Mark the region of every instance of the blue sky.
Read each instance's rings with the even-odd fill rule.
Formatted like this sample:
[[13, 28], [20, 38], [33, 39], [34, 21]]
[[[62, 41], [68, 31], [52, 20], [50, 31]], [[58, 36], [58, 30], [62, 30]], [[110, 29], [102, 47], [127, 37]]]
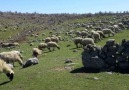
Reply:
[[90, 13], [88, 12], [93, 13], [101, 11], [103, 12], [105, 11], [109, 12], [108, 11], [116, 12], [117, 10], [118, 12], [123, 11], [129, 11], [129, 0], [1, 0], [0, 3], [0, 11], [10, 11], [27, 12], [32, 13], [36, 11], [36, 12], [41, 13]]

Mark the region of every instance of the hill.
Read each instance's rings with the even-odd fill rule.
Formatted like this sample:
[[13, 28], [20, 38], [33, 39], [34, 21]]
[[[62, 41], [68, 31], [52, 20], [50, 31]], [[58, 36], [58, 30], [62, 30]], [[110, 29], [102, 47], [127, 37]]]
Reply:
[[[110, 90], [119, 90], [123, 89], [125, 90], [129, 89], [128, 82], [129, 84], [128, 74], [125, 74], [114, 72], [110, 74], [105, 72], [96, 73], [92, 73], [84, 72], [81, 58], [81, 54], [84, 50], [81, 48], [76, 48], [76, 46], [73, 42], [73, 41], [76, 36], [74, 32], [77, 31], [82, 31], [86, 29], [90, 30], [94, 29], [94, 30], [100, 27], [103, 28], [107, 27], [108, 25], [112, 25], [120, 23], [123, 23], [125, 27], [122, 31], [123, 32], [117, 32], [114, 36], [108, 37], [105, 38], [98, 42], [97, 41], [95, 45], [102, 46], [105, 44], [108, 39], [115, 38], [116, 42], [120, 43], [122, 39], [128, 39], [129, 37], [128, 32], [129, 34], [129, 14], [127, 13], [108, 13], [86, 14], [49, 14], [51, 15], [46, 14], [42, 14], [32, 13], [33, 14], [26, 13], [22, 14], [24, 13], [1, 12], [0, 17], [0, 38], [1, 42], [16, 42], [20, 43], [20, 47], [12, 48], [0, 48], [0, 52], [14, 50], [19, 50], [23, 52], [22, 54], [23, 56], [23, 61], [25, 61], [29, 58], [32, 57], [32, 48], [36, 47], [40, 44], [38, 43], [44, 42], [44, 39], [49, 36], [54, 35], [59, 35], [63, 38], [62, 39], [58, 44], [59, 45], [61, 49], [60, 50], [56, 49], [54, 51], [48, 52], [50, 51], [46, 48], [41, 55], [38, 56], [39, 60], [39, 64], [23, 69], [22, 70], [18, 63], [15, 64], [14, 70], [15, 74], [14, 79], [12, 82], [8, 82], [8, 78], [2, 73], [0, 76], [0, 89], [9, 90], [31, 90], [29, 89], [36, 90], [82, 90], [84, 89], [101, 90], [105, 89]], [[70, 60], [74, 63], [70, 64], [65, 63], [66, 60]], [[33, 43], [32, 47], [30, 44]]]

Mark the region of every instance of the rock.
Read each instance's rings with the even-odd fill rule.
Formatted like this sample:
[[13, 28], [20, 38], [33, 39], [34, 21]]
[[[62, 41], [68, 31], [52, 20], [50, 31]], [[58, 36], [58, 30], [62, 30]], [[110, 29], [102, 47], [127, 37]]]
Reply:
[[23, 68], [25, 68], [29, 66], [38, 64], [39, 62], [39, 61], [35, 56], [34, 58], [30, 58], [23, 64]]
[[72, 60], [68, 59], [67, 60], [66, 58], [65, 63], [72, 63]]
[[99, 80], [99, 78], [95, 77], [92, 78], [95, 80]]

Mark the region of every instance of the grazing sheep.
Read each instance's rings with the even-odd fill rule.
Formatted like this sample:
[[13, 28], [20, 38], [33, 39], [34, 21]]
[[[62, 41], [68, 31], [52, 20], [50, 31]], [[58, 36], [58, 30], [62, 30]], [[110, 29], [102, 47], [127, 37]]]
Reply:
[[59, 41], [62, 41], [62, 37], [60, 36], [58, 36]]
[[54, 50], [56, 46], [59, 50], [60, 48], [56, 42], [51, 42], [53, 41], [47, 43], [47, 47], [49, 50], [50, 51], [52, 50], [50, 49], [52, 46], [53, 50]]
[[42, 51], [38, 48], [33, 48], [32, 52], [34, 57], [36, 57], [42, 53]]
[[89, 35], [88, 32], [84, 31], [82, 31], [81, 34], [82, 38], [85, 38]]
[[84, 38], [83, 40], [82, 38], [82, 43], [80, 43], [84, 46], [83, 47], [89, 44], [95, 45], [94, 40], [91, 38]]
[[95, 31], [100, 34], [100, 38], [102, 39], [106, 37], [105, 36], [103, 32], [101, 31]]
[[19, 47], [20, 46], [19, 43], [15, 42], [13, 43], [1, 43], [1, 45], [3, 48], [8, 47], [14, 47], [18, 46]]
[[59, 38], [55, 36], [53, 37], [51, 37], [51, 41], [58, 43], [59, 42]]
[[22, 58], [23, 58], [20, 52], [18, 51], [11, 51], [7, 52], [4, 52], [0, 53], [0, 58], [4, 60], [5, 62], [9, 63], [13, 63], [14, 66], [14, 62], [18, 62], [21, 66], [23, 63]]
[[12, 47], [12, 46], [15, 47], [17, 46], [18, 48], [20, 46], [19, 43], [15, 42], [14, 43], [10, 43], [9, 46]]
[[118, 23], [118, 25], [121, 29], [125, 29], [125, 28], [123, 24], [124, 23]]
[[113, 36], [116, 34], [110, 29], [104, 29], [102, 30], [105, 36], [107, 33], [109, 37], [112, 33], [112, 37]]
[[47, 44], [45, 43], [40, 43], [38, 46], [39, 49], [42, 50], [46, 48], [47, 48]]
[[5, 60], [0, 59], [0, 72], [3, 73], [1, 72], [5, 73], [10, 80], [11, 82], [13, 80], [14, 76], [14, 71], [8, 66], [6, 62], [3, 61]]
[[79, 44], [78, 46], [79, 43], [81, 48], [82, 38], [80, 37], [78, 37], [74, 39], [74, 43], [78, 49], [79, 48]]
[[100, 34], [98, 32], [94, 31], [91, 32], [91, 33], [95, 42], [102, 40], [100, 38]]
[[29, 66], [38, 64], [39, 62], [38, 58], [34, 57], [35, 58], [30, 58], [23, 64], [23, 68], [25, 68]]
[[52, 38], [49, 37], [45, 38], [44, 42], [45, 40], [45, 43], [47, 43], [51, 41], [51, 39]]
[[80, 31], [76, 31], [75, 34], [76, 36], [80, 36], [81, 34], [81, 32]]
[[9, 43], [1, 43], [2, 48], [9, 47]]
[[118, 25], [113, 25], [115, 32], [115, 33], [122, 32], [122, 31]]

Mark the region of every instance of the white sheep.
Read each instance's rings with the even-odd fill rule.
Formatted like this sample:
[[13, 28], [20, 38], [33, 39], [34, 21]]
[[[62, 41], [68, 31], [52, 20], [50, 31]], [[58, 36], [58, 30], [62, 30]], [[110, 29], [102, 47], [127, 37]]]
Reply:
[[116, 34], [110, 29], [107, 28], [102, 30], [105, 36], [107, 33], [109, 37], [111, 34], [113, 36]]
[[5, 62], [9, 63], [13, 63], [14, 66], [14, 62], [18, 62], [21, 66], [23, 63], [22, 58], [23, 58], [20, 52], [18, 51], [11, 51], [7, 52], [4, 52], [0, 53], [0, 58], [4, 60]]
[[47, 44], [45, 43], [40, 43], [38, 46], [39, 49], [42, 50], [46, 48], [47, 48]]
[[96, 42], [102, 40], [100, 38], [100, 34], [97, 32], [93, 30], [92, 29], [91, 33], [94, 40]]
[[91, 38], [84, 38], [83, 40], [82, 38], [82, 43], [80, 43], [84, 46], [83, 47], [89, 44], [95, 45], [94, 40]]
[[84, 31], [82, 31], [81, 34], [82, 38], [86, 38], [89, 34], [88, 32]]
[[5, 73], [10, 80], [12, 81], [14, 76], [14, 72], [7, 64], [4, 60], [0, 59], [0, 71], [1, 73]]
[[34, 57], [36, 57], [41, 54], [42, 54], [42, 51], [38, 48], [33, 48], [32, 51]]
[[60, 49], [59, 45], [55, 42], [51, 42], [53, 41], [47, 43], [47, 47], [49, 50], [50, 52], [52, 47], [54, 51], [55, 47], [59, 49]]
[[101, 31], [95, 31], [100, 34], [100, 38], [102, 39], [106, 37], [105, 36], [103, 32]]
[[80, 37], [77, 37], [74, 39], [74, 43], [78, 49], [79, 45], [79, 43], [81, 48], [82, 39], [84, 39]]
[[45, 43], [47, 43], [51, 41], [51, 39], [52, 38], [49, 37], [45, 38], [44, 42], [45, 40]]
[[17, 42], [12, 42], [14, 43], [10, 43], [9, 46], [12, 47], [19, 47], [21, 45]]
[[59, 38], [55, 36], [53, 37], [51, 37], [51, 41], [58, 43], [59, 42]]

